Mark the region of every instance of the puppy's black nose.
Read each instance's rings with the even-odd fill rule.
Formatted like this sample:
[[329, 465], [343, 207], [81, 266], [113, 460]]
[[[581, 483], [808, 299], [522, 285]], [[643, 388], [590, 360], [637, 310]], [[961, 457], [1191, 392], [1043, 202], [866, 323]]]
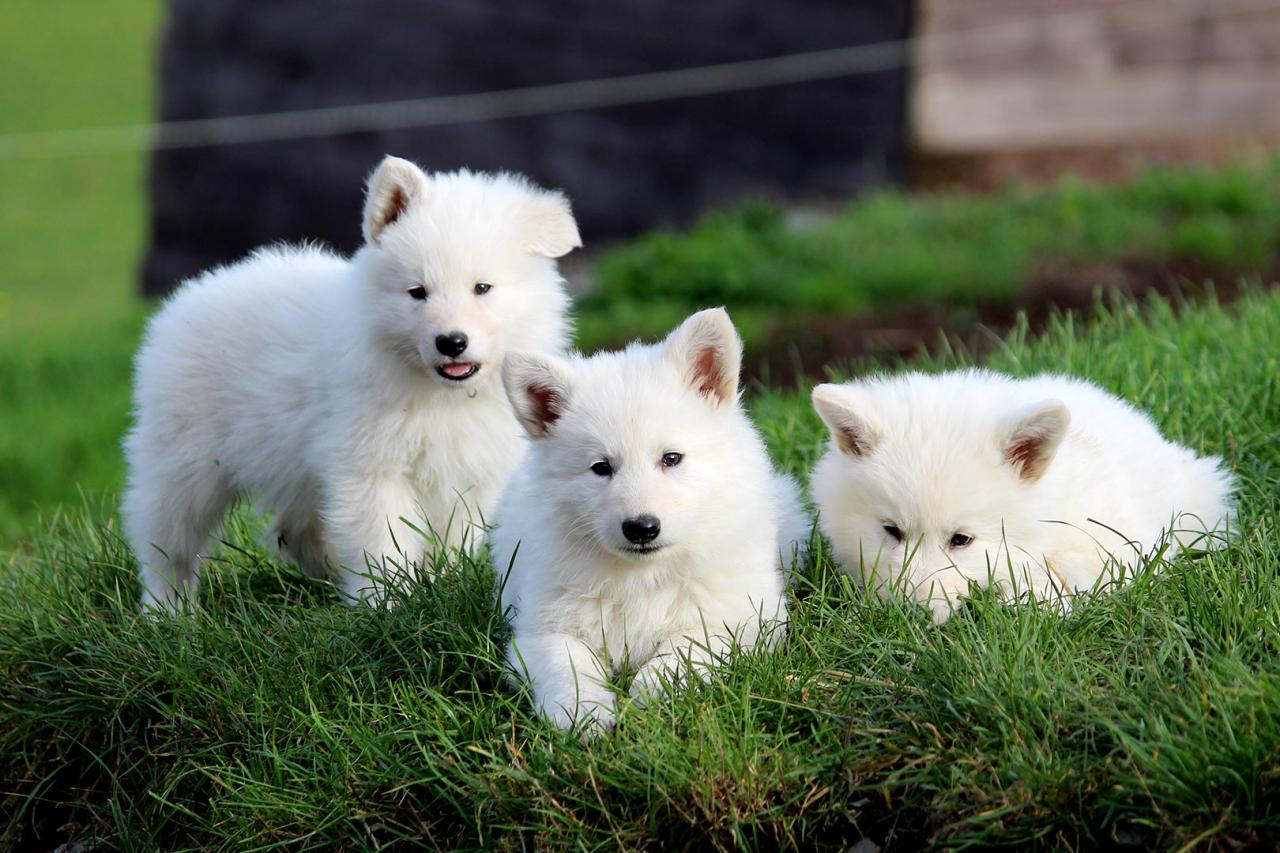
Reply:
[[441, 354], [452, 357], [456, 357], [464, 352], [468, 345], [468, 339], [466, 335], [460, 332], [450, 332], [452, 333], [438, 335], [435, 340], [436, 348]]
[[657, 538], [660, 532], [660, 521], [652, 515], [642, 515], [637, 517], [624, 520], [622, 524], [622, 530], [627, 540], [636, 544], [642, 544], [650, 542]]

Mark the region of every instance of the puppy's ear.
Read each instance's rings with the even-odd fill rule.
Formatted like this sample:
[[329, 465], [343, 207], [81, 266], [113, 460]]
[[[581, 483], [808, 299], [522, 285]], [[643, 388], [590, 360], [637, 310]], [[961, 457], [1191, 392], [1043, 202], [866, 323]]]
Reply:
[[568, 199], [560, 192], [531, 188], [517, 215], [519, 225], [526, 249], [535, 254], [550, 258], [558, 258], [581, 246], [582, 242]]
[[541, 354], [514, 352], [506, 354], [503, 366], [503, 379], [506, 391], [518, 419], [532, 438], [542, 438], [564, 412], [569, 398], [572, 381], [572, 371], [569, 365], [554, 357]]
[[665, 345], [667, 354], [683, 372], [689, 386], [706, 398], [714, 407], [737, 400], [742, 351], [742, 343], [724, 307], [700, 311], [690, 316], [668, 336]]
[[816, 386], [812, 393], [812, 403], [816, 411], [828, 427], [837, 446], [843, 453], [856, 457], [865, 457], [871, 453], [881, 438], [881, 430], [874, 418], [871, 402], [865, 394], [859, 394], [854, 386], [827, 383]]
[[400, 217], [416, 201], [425, 195], [428, 179], [421, 169], [410, 161], [387, 155], [367, 181], [363, 223], [363, 235], [366, 243], [377, 244], [383, 231]]
[[1000, 438], [1003, 457], [1018, 473], [1021, 479], [1029, 483], [1038, 481], [1046, 472], [1069, 428], [1070, 414], [1064, 403], [1055, 399], [1049, 399], [1025, 407], [1017, 412], [1007, 421]]

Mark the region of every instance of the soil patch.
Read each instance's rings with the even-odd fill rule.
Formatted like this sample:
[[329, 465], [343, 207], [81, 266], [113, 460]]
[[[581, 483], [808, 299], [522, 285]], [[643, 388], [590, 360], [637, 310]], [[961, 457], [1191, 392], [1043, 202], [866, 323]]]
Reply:
[[939, 304], [896, 307], [850, 316], [794, 316], [780, 319], [768, 337], [748, 347], [744, 365], [744, 378], [760, 380], [773, 386], [794, 387], [800, 378], [825, 379], [827, 365], [850, 366], [855, 372], [866, 360], [901, 362], [921, 354], [956, 347], [980, 354], [991, 350], [1014, 326], [1020, 313], [1026, 315], [1031, 331], [1041, 331], [1054, 313], [1089, 308], [1101, 294], [1120, 294], [1141, 298], [1153, 293], [1169, 297], [1176, 302], [1195, 303], [1212, 291], [1220, 301], [1231, 301], [1241, 290], [1241, 278], [1258, 279], [1273, 286], [1280, 281], [1280, 264], [1266, 270], [1235, 270], [1186, 259], [1157, 262], [1134, 260], [1111, 263], [1067, 264], [1047, 261], [1030, 279], [1022, 294], [1012, 302], [976, 306]]

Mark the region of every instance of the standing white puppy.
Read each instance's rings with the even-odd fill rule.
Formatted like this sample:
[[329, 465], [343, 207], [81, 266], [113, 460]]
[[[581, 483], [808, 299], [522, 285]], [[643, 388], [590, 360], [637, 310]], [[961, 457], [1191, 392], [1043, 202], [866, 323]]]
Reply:
[[364, 246], [349, 260], [312, 247], [274, 247], [186, 282], [150, 322], [136, 365], [136, 423], [125, 441], [130, 473], [123, 509], [126, 531], [141, 565], [142, 605], [170, 609], [197, 588], [199, 559], [227, 508], [240, 495], [251, 495], [276, 516], [266, 539], [315, 577], [346, 567], [336, 578], [352, 601], [373, 596], [385, 571], [412, 573], [433, 547], [475, 544], [480, 516], [489, 511], [524, 451], [524, 440], [498, 376], [507, 350], [562, 350], [569, 332], [568, 301], [554, 259], [581, 245], [578, 231], [565, 196], [536, 188], [519, 176], [458, 172], [427, 175], [409, 161], [387, 156], [369, 180], [363, 220]]
[[1193, 451], [1165, 440], [1148, 416], [1086, 381], [1051, 374], [1021, 380], [974, 369], [932, 376], [917, 373], [814, 388], [813, 403], [832, 433], [832, 446], [813, 471], [812, 486], [823, 530], [845, 568], [871, 582], [882, 595], [904, 592], [929, 609], [939, 624], [949, 617], [972, 582], [985, 589], [992, 582], [1011, 599], [1028, 592], [1066, 602], [1078, 591], [1092, 587], [1110, 567], [1133, 566], [1158, 545], [1215, 547], [1230, 518], [1233, 481], [1217, 458], [1197, 457]]
[[496, 568], [505, 579], [501, 603], [514, 609], [510, 664], [530, 681], [537, 708], [563, 729], [583, 720], [599, 730], [613, 725], [615, 702], [607, 682], [612, 672], [634, 666], [633, 696], [650, 694], [667, 678], [702, 672], [722, 658], [736, 641], [743, 648], [768, 639], [785, 615], [784, 581], [779, 559], [790, 562], [793, 543], [807, 534], [794, 483], [773, 470], [763, 442], [738, 402], [741, 341], [723, 308], [693, 314], [661, 344], [568, 359], [511, 353], [503, 373], [515, 411], [533, 439], [531, 451], [502, 501], [493, 538]]

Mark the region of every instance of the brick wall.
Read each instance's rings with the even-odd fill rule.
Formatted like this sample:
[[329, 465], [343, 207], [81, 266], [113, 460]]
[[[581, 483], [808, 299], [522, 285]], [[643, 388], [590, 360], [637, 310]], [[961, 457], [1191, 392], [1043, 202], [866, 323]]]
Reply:
[[[1211, 0], [918, 0], [917, 34], [926, 39], [912, 85], [910, 101], [911, 142], [918, 153], [933, 156], [1093, 146], [1198, 146], [1205, 138], [1273, 137], [1280, 129], [1280, 4]], [[963, 38], [947, 34], [969, 31]]]

